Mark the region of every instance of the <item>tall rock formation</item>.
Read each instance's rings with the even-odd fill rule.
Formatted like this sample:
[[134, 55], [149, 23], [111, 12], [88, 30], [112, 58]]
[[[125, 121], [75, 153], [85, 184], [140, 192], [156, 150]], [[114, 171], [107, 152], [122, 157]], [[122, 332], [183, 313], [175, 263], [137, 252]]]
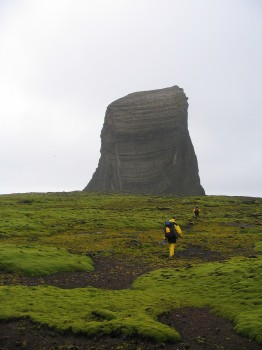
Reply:
[[98, 166], [91, 180], [83, 191], [97, 191], [154, 194], [203, 195], [204, 191], [200, 183], [197, 160], [188, 130], [187, 115], [187, 98], [181, 88], [175, 86], [168, 88], [156, 90], [132, 93], [111, 103], [107, 109], [101, 135], [101, 154]]

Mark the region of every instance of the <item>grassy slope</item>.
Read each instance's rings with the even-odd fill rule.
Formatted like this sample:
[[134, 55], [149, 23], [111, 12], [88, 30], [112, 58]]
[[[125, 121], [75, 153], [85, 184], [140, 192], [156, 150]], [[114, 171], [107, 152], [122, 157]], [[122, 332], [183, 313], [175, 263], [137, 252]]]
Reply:
[[[76, 192], [69, 193], [25, 194], [0, 196], [0, 207], [2, 219], [0, 223], [1, 250], [9, 255], [14, 271], [20, 251], [26, 249], [27, 263], [25, 270], [18, 272], [23, 273], [33, 270], [36, 264], [36, 252], [42, 246], [41, 259], [45, 265], [59, 266], [57, 271], [71, 269], [67, 266], [57, 264], [55, 248], [63, 248], [62, 252], [72, 259], [76, 262], [86, 258], [85, 254], [96, 251], [102, 254], [116, 254], [128, 259], [140, 259], [141, 263], [147, 263], [163, 268], [141, 277], [134, 283], [132, 290], [108, 291], [89, 288], [66, 290], [45, 286], [34, 287], [12, 286], [0, 286], [1, 299], [5, 301], [0, 307], [0, 314], [2, 318], [29, 316], [35, 320], [63, 330], [70, 328], [74, 331], [92, 334], [96, 332], [138, 334], [151, 337], [160, 341], [179, 339], [179, 334], [174, 330], [157, 322], [157, 316], [168, 309], [177, 307], [209, 305], [215, 312], [234, 321], [238, 332], [262, 342], [261, 319], [262, 315], [260, 294], [261, 277], [258, 273], [261, 266], [261, 248], [262, 198], [252, 198], [214, 196], [196, 197], [168, 197], [92, 194]], [[162, 247], [159, 243], [162, 239], [162, 227], [164, 220], [172, 215], [176, 215], [181, 226], [186, 234], [184, 239], [179, 241], [177, 249], [185, 252], [191, 249], [199, 249], [207, 253], [211, 251], [228, 260], [223, 263], [204, 263], [199, 259], [187, 257], [176, 260], [175, 265], [171, 265], [167, 258], [167, 247]], [[197, 223], [193, 220], [192, 211], [196, 203], [201, 207], [201, 216]], [[1, 268], [8, 269], [0, 259]], [[171, 294], [177, 296], [174, 300], [168, 296]], [[89, 260], [87, 270], [91, 266]]]

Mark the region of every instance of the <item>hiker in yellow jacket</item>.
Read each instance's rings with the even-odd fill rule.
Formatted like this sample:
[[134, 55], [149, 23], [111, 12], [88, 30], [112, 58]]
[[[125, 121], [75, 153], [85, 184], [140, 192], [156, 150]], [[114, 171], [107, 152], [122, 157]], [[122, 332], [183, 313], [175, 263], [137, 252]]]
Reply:
[[176, 243], [177, 238], [182, 237], [183, 237], [183, 233], [180, 227], [176, 222], [176, 218], [174, 217], [173, 217], [170, 219], [165, 221], [164, 230], [165, 237], [167, 240], [169, 244], [169, 257], [170, 259], [174, 258], [175, 249]]

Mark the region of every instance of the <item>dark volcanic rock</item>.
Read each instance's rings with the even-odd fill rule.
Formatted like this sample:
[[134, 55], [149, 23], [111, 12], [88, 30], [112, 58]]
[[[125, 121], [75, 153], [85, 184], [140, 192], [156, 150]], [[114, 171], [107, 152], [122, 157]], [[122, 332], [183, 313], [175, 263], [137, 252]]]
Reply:
[[204, 195], [204, 190], [200, 184], [197, 160], [188, 130], [187, 117], [188, 100], [181, 88], [174, 86], [174, 87], [157, 90], [133, 93], [117, 100], [108, 106], [101, 134], [101, 155], [98, 166], [91, 180], [83, 191], [125, 192], [134, 193], [163, 194]]

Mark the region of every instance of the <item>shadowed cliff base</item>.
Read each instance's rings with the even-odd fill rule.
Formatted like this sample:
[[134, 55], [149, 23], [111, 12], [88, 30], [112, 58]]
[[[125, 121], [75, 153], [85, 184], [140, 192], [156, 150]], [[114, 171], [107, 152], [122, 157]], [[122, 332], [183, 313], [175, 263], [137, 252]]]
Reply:
[[156, 90], [132, 93], [111, 103], [107, 108], [104, 123], [101, 134], [101, 154], [98, 166], [91, 180], [83, 191], [93, 191], [156, 194], [201, 195], [205, 194], [204, 190], [200, 183], [197, 159], [188, 129], [188, 105], [187, 98], [183, 90], [177, 86]]

